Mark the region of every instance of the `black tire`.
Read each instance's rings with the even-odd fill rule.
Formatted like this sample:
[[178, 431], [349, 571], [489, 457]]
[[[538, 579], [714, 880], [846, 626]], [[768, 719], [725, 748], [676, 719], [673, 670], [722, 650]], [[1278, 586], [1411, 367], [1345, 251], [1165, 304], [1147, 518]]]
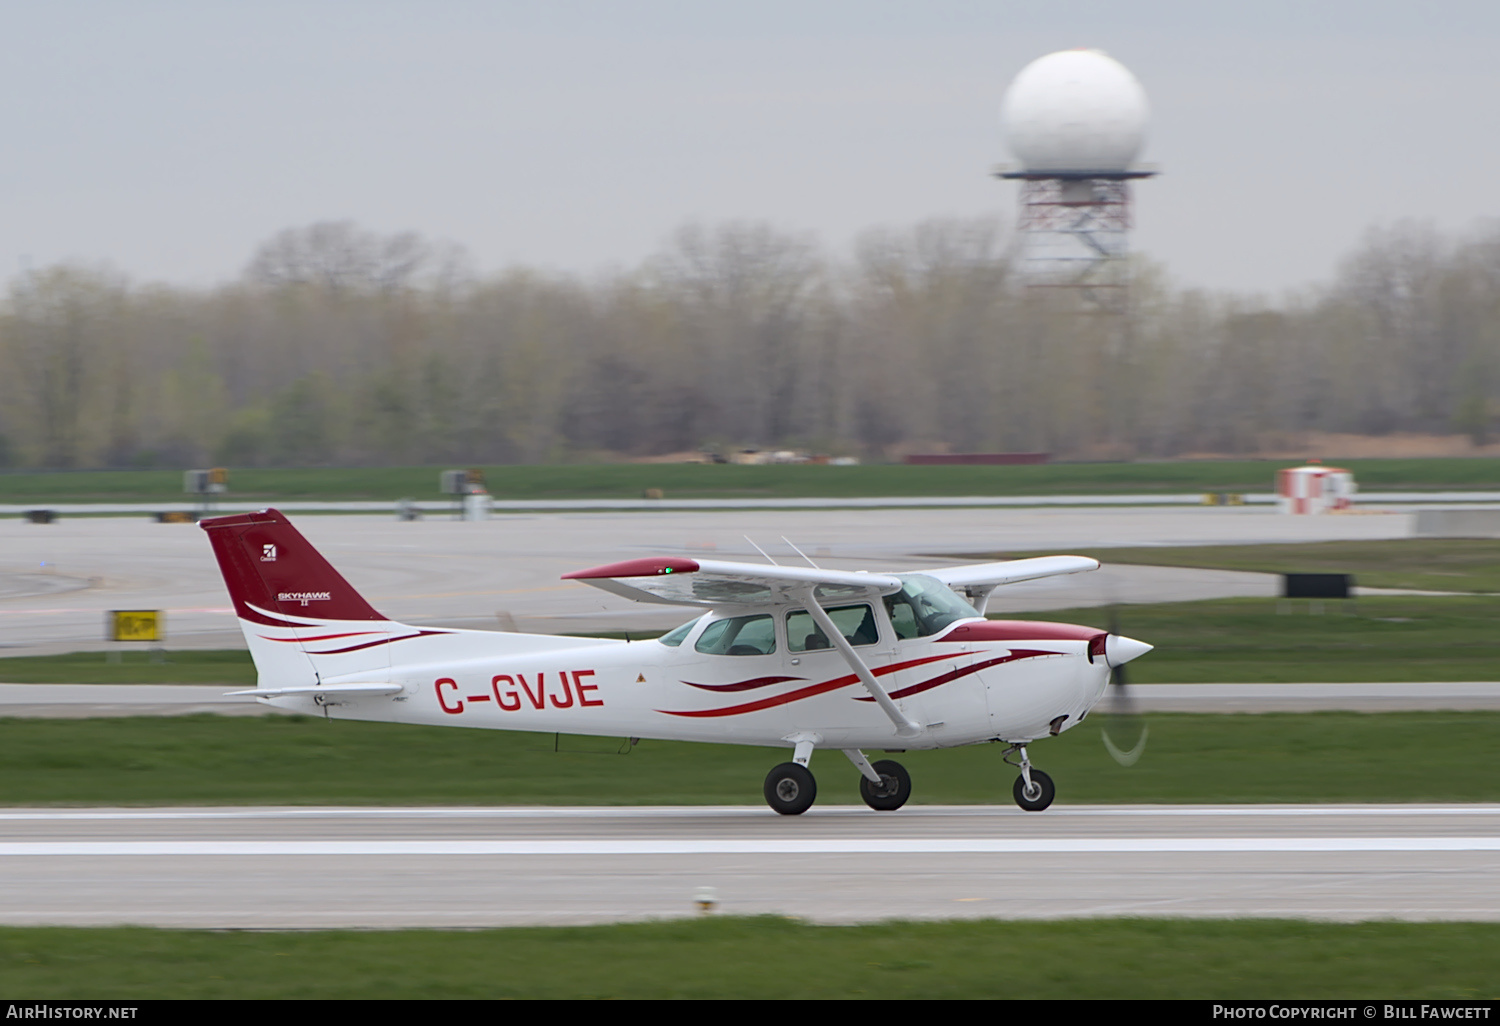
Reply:
[[763, 792], [768, 805], [776, 812], [783, 815], [798, 815], [810, 808], [816, 797], [816, 783], [814, 777], [806, 768], [795, 763], [783, 763], [772, 769], [765, 780]]
[[877, 786], [861, 775], [859, 782], [859, 791], [862, 798], [869, 807], [878, 811], [893, 811], [903, 806], [911, 795], [911, 780], [908, 772], [900, 763], [889, 760], [874, 762], [872, 768], [882, 777], [882, 785]]
[[1029, 773], [1038, 793], [1034, 797], [1028, 798], [1025, 793], [1025, 778], [1018, 775], [1013, 788], [1014, 799], [1019, 807], [1027, 811], [1043, 811], [1051, 805], [1055, 797], [1055, 787], [1051, 778], [1043, 772], [1033, 768]]

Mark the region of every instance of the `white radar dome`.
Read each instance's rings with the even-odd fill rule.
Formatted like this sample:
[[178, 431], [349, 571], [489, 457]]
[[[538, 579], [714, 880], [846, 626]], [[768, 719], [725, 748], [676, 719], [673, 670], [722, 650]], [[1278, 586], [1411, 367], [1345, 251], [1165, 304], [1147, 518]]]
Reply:
[[1002, 102], [1002, 127], [1012, 150], [1028, 172], [1117, 172], [1126, 170], [1142, 149], [1149, 112], [1144, 88], [1126, 67], [1099, 50], [1078, 49], [1052, 53], [1030, 63], [1015, 77]]

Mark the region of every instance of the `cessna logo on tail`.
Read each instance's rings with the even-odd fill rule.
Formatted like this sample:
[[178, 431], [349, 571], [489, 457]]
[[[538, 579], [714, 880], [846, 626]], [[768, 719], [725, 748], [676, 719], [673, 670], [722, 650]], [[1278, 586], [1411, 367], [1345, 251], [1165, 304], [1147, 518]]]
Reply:
[[331, 600], [331, 592], [323, 591], [321, 592], [282, 592], [277, 595], [277, 602], [299, 602], [304, 606], [313, 601]]
[[263, 544], [262, 551], [261, 561], [265, 562], [276, 561], [277, 557], [277, 548], [275, 544]]

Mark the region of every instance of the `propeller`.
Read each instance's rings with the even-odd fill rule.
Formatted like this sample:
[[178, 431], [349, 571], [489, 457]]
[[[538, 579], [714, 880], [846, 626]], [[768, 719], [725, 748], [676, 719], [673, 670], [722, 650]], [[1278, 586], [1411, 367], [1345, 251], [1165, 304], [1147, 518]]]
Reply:
[[[1136, 707], [1128, 686], [1127, 663], [1153, 647], [1125, 636], [1121, 630], [1118, 603], [1112, 603], [1110, 607], [1108, 634], [1104, 644], [1104, 656], [1110, 668], [1109, 686], [1102, 705], [1103, 717], [1101, 736], [1105, 749], [1120, 766], [1129, 767], [1137, 763], [1144, 752], [1149, 731], [1146, 721]], [[1112, 729], [1115, 737], [1133, 738], [1124, 748], [1113, 739]]]

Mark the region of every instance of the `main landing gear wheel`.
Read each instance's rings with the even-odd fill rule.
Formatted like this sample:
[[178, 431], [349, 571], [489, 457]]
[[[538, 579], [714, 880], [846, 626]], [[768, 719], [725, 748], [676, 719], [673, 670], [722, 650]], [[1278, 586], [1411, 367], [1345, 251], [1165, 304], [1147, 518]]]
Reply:
[[859, 782], [859, 792], [865, 803], [873, 809], [880, 811], [893, 811], [903, 806], [911, 794], [911, 780], [907, 771], [900, 763], [889, 760], [874, 762], [872, 767], [881, 778], [881, 785], [875, 785], [861, 774]]
[[1024, 776], [1018, 776], [1013, 787], [1014, 799], [1020, 808], [1027, 811], [1041, 811], [1050, 806], [1055, 796], [1055, 787], [1051, 778], [1043, 772], [1033, 768], [1029, 771], [1033, 786], [1029, 793]]
[[772, 769], [765, 780], [764, 795], [769, 806], [778, 813], [784, 815], [798, 815], [810, 808], [816, 797], [816, 784], [813, 775], [804, 767], [795, 763], [783, 763]]

